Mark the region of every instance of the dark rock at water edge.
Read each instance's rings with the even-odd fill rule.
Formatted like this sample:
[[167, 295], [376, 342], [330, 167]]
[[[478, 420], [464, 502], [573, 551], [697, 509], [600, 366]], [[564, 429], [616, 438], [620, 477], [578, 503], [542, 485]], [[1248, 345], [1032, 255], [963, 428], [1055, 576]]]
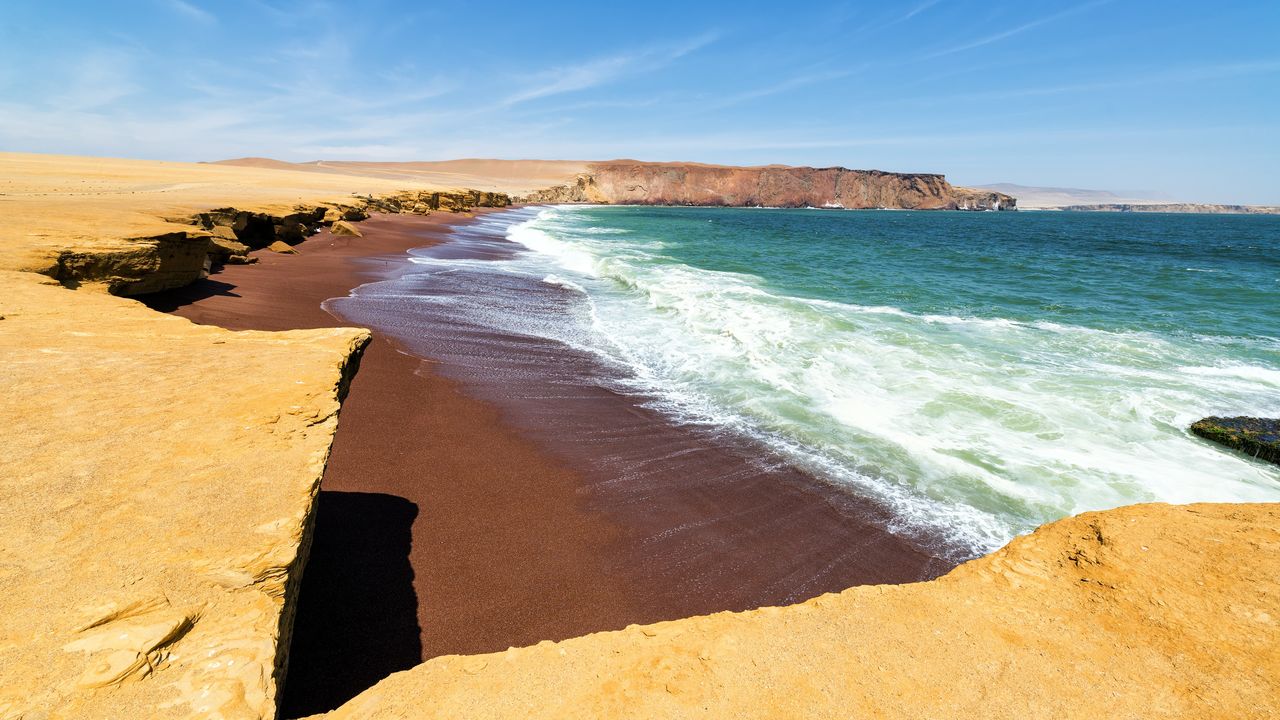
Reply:
[[1191, 431], [1201, 437], [1211, 440], [1261, 459], [1280, 464], [1280, 419], [1258, 418], [1244, 416], [1227, 418], [1212, 416], [1198, 421], [1191, 426]]

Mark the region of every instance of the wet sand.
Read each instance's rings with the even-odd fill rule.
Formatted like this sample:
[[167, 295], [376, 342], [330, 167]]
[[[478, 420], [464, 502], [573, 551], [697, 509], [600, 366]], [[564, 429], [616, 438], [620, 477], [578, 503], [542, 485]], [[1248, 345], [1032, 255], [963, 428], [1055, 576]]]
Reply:
[[[688, 615], [787, 603], [857, 584], [931, 579], [952, 565], [881, 529], [885, 519], [876, 508], [789, 467], [762, 462], [755, 448], [702, 429], [680, 426], [591, 380], [591, 360], [562, 346], [458, 325], [446, 317], [376, 330], [344, 405], [323, 485], [311, 560], [304, 576], [284, 702], [286, 717], [331, 709], [388, 674], [441, 654], [486, 652]], [[193, 286], [147, 298], [148, 305], [201, 322], [233, 328], [270, 330], [341, 325], [320, 304], [359, 285], [406, 272], [405, 250], [442, 243], [463, 216], [378, 216], [360, 225], [364, 238], [334, 237], [324, 232], [300, 244], [297, 257], [261, 252], [259, 265], [231, 266]]]

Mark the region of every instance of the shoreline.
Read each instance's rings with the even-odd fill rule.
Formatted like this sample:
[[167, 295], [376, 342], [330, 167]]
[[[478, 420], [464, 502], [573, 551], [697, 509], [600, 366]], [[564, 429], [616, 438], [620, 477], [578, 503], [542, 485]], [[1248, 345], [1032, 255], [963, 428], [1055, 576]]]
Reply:
[[[687, 616], [792, 603], [855, 585], [931, 580], [954, 565], [922, 553], [863, 519], [869, 512], [854, 497], [786, 468], [760, 469], [745, 449], [677, 427], [629, 398], [606, 392], [543, 402], [536, 382], [482, 386], [455, 363], [419, 358], [431, 354], [374, 326], [374, 338], [351, 385], [322, 485], [314, 547], [304, 576], [282, 711], [298, 716], [332, 709], [383, 677], [439, 655], [480, 653]], [[406, 250], [442, 245], [467, 216], [376, 216], [358, 225], [365, 237], [335, 237], [325, 231], [300, 244], [297, 257], [263, 252], [257, 265], [231, 266], [195, 285], [146, 298], [148, 305], [202, 323], [237, 329], [274, 330], [347, 324], [320, 306], [360, 285], [408, 273]], [[642, 477], [611, 483], [610, 468], [590, 468], [591, 456], [603, 452], [660, 461]], [[607, 444], [572, 442], [595, 426], [618, 428]], [[525, 397], [527, 402], [502, 402], [501, 395]]]
[[[15, 432], [0, 475], [0, 523], [7, 541], [0, 576], [6, 598], [0, 707], [21, 715], [276, 717], [305, 557], [317, 518], [316, 494], [336, 430], [339, 406], [369, 335], [318, 316], [327, 329], [240, 333], [169, 316], [107, 291], [167, 286], [199, 271], [205, 252], [173, 257], [173, 249], [207, 247], [206, 233], [185, 219], [216, 206], [282, 218], [300, 207], [407, 196], [387, 182], [171, 163], [0, 155], [16, 194], [6, 196], [0, 323], [8, 381], [1, 412]], [[1054, 715], [1269, 716], [1279, 714], [1276, 677], [1261, 671], [1275, 658], [1280, 504], [1217, 503], [1189, 505], [1142, 504], [1080, 514], [1044, 526], [932, 582], [855, 588], [789, 606], [686, 618], [483, 655], [437, 657], [381, 681], [325, 718], [810, 716], [864, 714], [891, 717], [1019, 717], [1030, 705]], [[423, 509], [389, 492], [324, 491], [318, 557], [340, 518], [351, 563], [324, 577], [318, 562], [308, 566], [304, 602], [316, 584], [346, 583], [330, 607], [322, 650], [373, 637], [380, 655], [342, 655], [333, 682], [370, 681], [423, 655], [418, 641], [402, 642], [418, 624], [410, 554]], [[314, 308], [289, 314], [307, 285], [306, 266], [326, 273], [334, 258], [308, 266], [304, 256], [266, 258], [291, 265], [295, 290], [258, 295], [224, 282], [191, 295], [223, 300], [207, 309], [260, 318], [313, 318]], [[371, 438], [387, 446], [399, 428], [384, 424]], [[408, 624], [376, 623], [371, 608]], [[390, 401], [402, 400], [404, 382], [388, 387]], [[291, 682], [298, 684], [304, 659], [295, 655]], [[374, 244], [367, 237], [349, 248], [352, 256]]]

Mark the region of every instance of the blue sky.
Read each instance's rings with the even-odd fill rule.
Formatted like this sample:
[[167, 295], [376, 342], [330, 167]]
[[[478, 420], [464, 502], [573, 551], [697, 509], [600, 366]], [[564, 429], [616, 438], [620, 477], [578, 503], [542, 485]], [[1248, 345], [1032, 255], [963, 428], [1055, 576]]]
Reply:
[[318, 0], [144, 0], [106, 3], [6, 0], [0, 19], [0, 149], [195, 161], [261, 154], [288, 160], [341, 159], [407, 160], [464, 157], [683, 160], [740, 164], [782, 163], [939, 172], [960, 184], [997, 182], [1159, 192], [1177, 199], [1280, 204], [1280, 2], [1191, 2], [930, 0], [828, 3], [608, 3], [325, 2]]

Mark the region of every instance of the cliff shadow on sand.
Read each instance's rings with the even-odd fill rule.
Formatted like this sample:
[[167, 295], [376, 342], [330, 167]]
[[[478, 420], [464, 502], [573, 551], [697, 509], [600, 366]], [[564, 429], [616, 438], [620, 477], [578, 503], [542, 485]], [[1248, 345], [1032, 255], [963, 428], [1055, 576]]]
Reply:
[[419, 507], [403, 497], [380, 493], [322, 491], [319, 495], [315, 532], [310, 557], [303, 575], [281, 708], [283, 717], [296, 717], [331, 711], [393, 673], [412, 668], [423, 661], [417, 615], [418, 601], [413, 585], [414, 574], [409, 560], [413, 523]]
[[236, 285], [208, 278], [204, 279], [182, 287], [149, 294], [136, 296], [137, 299], [152, 309], [160, 312], [171, 313], [179, 308], [210, 297], [221, 296], [237, 298], [241, 296], [235, 292]]

